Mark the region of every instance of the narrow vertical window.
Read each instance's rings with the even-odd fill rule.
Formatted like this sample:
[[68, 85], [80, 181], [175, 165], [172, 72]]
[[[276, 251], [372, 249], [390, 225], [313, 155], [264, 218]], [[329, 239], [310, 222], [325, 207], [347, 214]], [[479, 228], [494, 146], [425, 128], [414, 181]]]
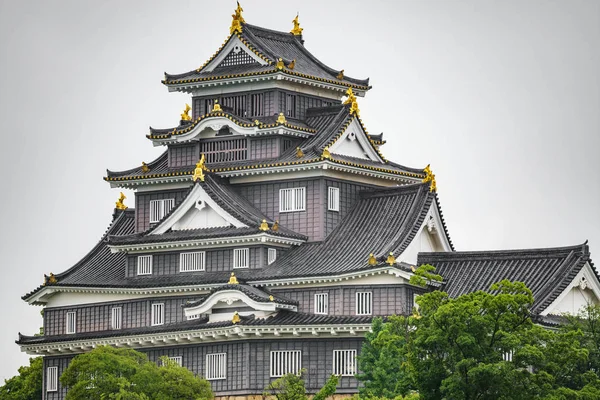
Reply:
[[158, 222], [168, 213], [169, 213], [174, 206], [175, 202], [175, 199], [171, 198], [172, 199], [152, 200], [150, 202], [150, 223], [154, 223]]
[[284, 212], [305, 211], [305, 187], [298, 187], [300, 188], [280, 189], [279, 210], [280, 212]]
[[164, 323], [164, 303], [154, 303], [153, 305], [152, 303], [151, 318], [151, 325], [154, 326], [159, 325], [163, 325]]
[[76, 333], [76, 313], [74, 312], [67, 312], [66, 315], [66, 333], [68, 334], [72, 334]]
[[357, 373], [356, 366], [356, 360], [357, 350], [333, 350], [333, 369], [332, 373], [335, 375], [348, 376], [353, 376]]
[[269, 265], [276, 261], [277, 255], [277, 250], [273, 248], [269, 248], [268, 251], [268, 263]]
[[205, 252], [198, 252], [180, 253], [180, 272], [201, 271], [205, 271]]
[[205, 379], [210, 380], [226, 379], [226, 353], [219, 353], [215, 354], [206, 354]]
[[170, 360], [175, 362], [178, 366], [182, 366], [182, 356], [175, 356], [173, 357], [168, 357]]
[[301, 369], [301, 350], [286, 350], [284, 351], [271, 351], [270, 356], [270, 377], [280, 377], [289, 373], [298, 374]]
[[49, 391], [57, 391], [58, 381], [58, 367], [49, 367], [47, 368], [46, 379], [46, 390]]
[[339, 188], [333, 187], [329, 187], [328, 192], [328, 210], [333, 211], [338, 211], [339, 213]]
[[247, 248], [243, 248], [239, 249], [234, 249], [233, 252], [233, 268], [248, 268], [249, 266], [249, 249]]
[[286, 108], [286, 112], [285, 113], [286, 117], [290, 117], [295, 118], [296, 116], [296, 95], [292, 94], [286, 94], [286, 100], [285, 104]]
[[319, 294], [315, 294], [315, 314], [328, 314], [328, 294], [326, 293], [317, 293]]
[[116, 330], [121, 329], [122, 325], [122, 307], [113, 307], [111, 311], [111, 329]]
[[356, 292], [356, 315], [372, 315], [372, 292]]
[[138, 256], [137, 259], [137, 275], [151, 275], [152, 273], [152, 255], [145, 255], [143, 256]]

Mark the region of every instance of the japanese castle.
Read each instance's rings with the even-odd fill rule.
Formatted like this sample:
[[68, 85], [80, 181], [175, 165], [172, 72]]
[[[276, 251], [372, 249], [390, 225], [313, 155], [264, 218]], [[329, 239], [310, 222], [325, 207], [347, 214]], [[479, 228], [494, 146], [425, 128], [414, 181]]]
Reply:
[[[600, 300], [600, 281], [594, 269], [587, 243], [557, 248], [497, 251], [455, 251], [444, 219], [434, 177], [430, 167], [411, 168], [385, 159], [383, 135], [370, 134], [360, 116], [360, 100], [371, 88], [369, 80], [353, 78], [320, 62], [305, 46], [297, 16], [286, 33], [248, 24], [238, 3], [226, 42], [200, 67], [181, 74], [165, 74], [163, 82], [170, 92], [183, 92], [192, 96], [175, 127], [150, 130], [146, 137], [155, 146], [164, 146], [164, 152], [155, 160], [124, 171], [108, 171], [105, 179], [111, 187], [134, 190], [131, 208], [121, 193], [104, 236], [83, 259], [62, 273], [46, 275], [44, 284], [22, 297], [28, 304], [44, 306], [43, 336], [19, 335], [17, 343], [25, 353], [44, 357], [44, 399], [65, 399], [67, 390], [58, 379], [73, 357], [101, 345], [140, 350], [155, 361], [166, 355], [210, 382], [217, 398], [260, 398], [265, 386], [278, 377], [304, 369], [308, 391], [316, 392], [331, 374], [341, 375], [338, 394], [357, 393], [357, 355], [373, 317], [413, 313], [414, 297], [427, 290], [445, 290], [452, 296], [487, 288], [503, 278], [526, 282], [536, 299], [533, 309], [537, 323], [554, 326], [565, 312], [576, 313], [583, 305]], [[433, 264], [443, 279], [424, 288], [408, 284], [416, 265]]]

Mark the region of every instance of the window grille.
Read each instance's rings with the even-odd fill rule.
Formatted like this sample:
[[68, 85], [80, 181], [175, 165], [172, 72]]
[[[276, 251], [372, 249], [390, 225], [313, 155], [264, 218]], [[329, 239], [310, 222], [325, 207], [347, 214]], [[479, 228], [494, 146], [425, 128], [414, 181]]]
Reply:
[[338, 211], [339, 213], [339, 188], [335, 187], [329, 187], [328, 190], [328, 210], [333, 211]]
[[304, 186], [299, 188], [280, 189], [279, 204], [279, 211], [282, 212], [305, 211], [305, 190]]
[[513, 358], [513, 356], [514, 352], [512, 350], [505, 352], [502, 356], [504, 361], [511, 362], [512, 362]]
[[48, 367], [47, 369], [46, 380], [46, 390], [49, 391], [57, 391], [58, 377], [58, 367]]
[[260, 116], [264, 116], [264, 93], [259, 93], [257, 94], [251, 94], [250, 97], [250, 103], [251, 107], [250, 109], [250, 113], [252, 117]]
[[122, 307], [113, 307], [111, 311], [111, 329], [116, 330], [121, 329], [122, 327]]
[[68, 334], [72, 334], [76, 333], [76, 313], [74, 312], [67, 312], [66, 315], [66, 333]]
[[292, 147], [292, 143], [293, 143], [291, 139], [284, 139], [283, 142], [283, 151], [285, 151]]
[[268, 251], [268, 263], [269, 265], [276, 261], [277, 255], [277, 250], [273, 248], [269, 248]]
[[218, 353], [214, 354], [206, 354], [206, 371], [205, 378], [208, 380], [226, 379], [226, 353]]
[[173, 357], [167, 357], [172, 361], [174, 361], [177, 365], [182, 366], [182, 356], [175, 356]]
[[247, 146], [247, 138], [242, 138], [240, 139], [231, 139], [215, 141], [202, 141], [200, 144], [200, 153], [205, 155], [207, 163], [219, 163], [243, 160], [246, 160], [248, 151]]
[[286, 117], [296, 118], [296, 95], [292, 94], [286, 94], [285, 109], [285, 113]]
[[201, 251], [202, 252], [196, 252], [180, 253], [180, 272], [201, 271], [205, 271], [205, 252]]
[[280, 377], [289, 373], [298, 374], [301, 369], [301, 350], [286, 350], [284, 351], [271, 351], [270, 358], [270, 377]]
[[137, 259], [137, 275], [151, 275], [152, 273], [153, 262], [152, 255], [146, 255], [142, 256], [138, 256]]
[[175, 202], [175, 199], [164, 199], [160, 200], [150, 200], [150, 223], [154, 223], [158, 222], [168, 213], [169, 213], [174, 206]]
[[239, 249], [234, 249], [233, 252], [233, 268], [248, 268], [249, 266], [249, 249], [247, 248], [243, 248]]
[[235, 47], [223, 60], [216, 68], [226, 67], [230, 66], [250, 64], [258, 62], [253, 58], [245, 51], [239, 47]]
[[219, 103], [224, 107], [224, 111], [228, 111], [236, 115], [244, 117], [246, 116], [246, 95], [237, 95], [233, 96], [222, 97]]
[[328, 314], [328, 294], [326, 293], [318, 293], [320, 294], [315, 294], [315, 314]]
[[357, 373], [356, 366], [356, 360], [357, 350], [333, 350], [333, 375], [349, 376], [353, 376]]
[[151, 325], [154, 326], [159, 325], [163, 325], [164, 323], [164, 303], [154, 303], [153, 305], [152, 303], [151, 318]]
[[198, 319], [200, 318], [200, 314], [195, 314], [197, 315], [193, 315], [187, 316], [187, 320], [191, 320]]
[[356, 292], [356, 315], [372, 315], [372, 292]]

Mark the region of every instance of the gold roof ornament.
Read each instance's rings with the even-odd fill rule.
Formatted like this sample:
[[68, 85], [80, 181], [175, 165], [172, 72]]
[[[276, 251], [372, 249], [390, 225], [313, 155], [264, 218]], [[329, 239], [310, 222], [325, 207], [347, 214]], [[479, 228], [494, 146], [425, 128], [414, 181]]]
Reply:
[[297, 16], [292, 20], [293, 24], [293, 29], [289, 32], [296, 36], [298, 36], [302, 35], [303, 28], [300, 27], [299, 20], [299, 14], [297, 14]]
[[142, 164], [141, 169], [143, 173], [146, 173], [150, 171], [150, 167], [144, 162], [142, 162]]
[[415, 266], [410, 265], [412, 266], [410, 266], [412, 272], [415, 272], [416, 270]]
[[230, 28], [230, 32], [231, 34], [236, 33], [242, 33], [242, 23], [246, 23], [242, 15], [243, 9], [240, 5], [238, 0], [237, 5], [237, 7], [234, 12], [232, 16], [232, 22]]
[[354, 94], [351, 87], [347, 89], [346, 95], [348, 96], [346, 100], [345, 100], [343, 104], [345, 105], [349, 104], [351, 105], [350, 110], [350, 115], [355, 114], [353, 115], [359, 116], [359, 110], [356, 96]]
[[222, 112], [222, 109], [217, 99], [215, 99], [212, 111], [211, 112], [211, 113]]
[[258, 126], [262, 123], [257, 119], [255, 119], [254, 122], [255, 125]]
[[267, 231], [269, 230], [269, 226], [266, 220], [264, 219], [263, 218], [262, 222], [259, 227], [259, 230], [263, 231]]
[[274, 299], [273, 295], [271, 295], [270, 294], [269, 299], [272, 303], [274, 300]]
[[234, 272], [232, 272], [228, 282], [228, 284], [239, 284], [239, 283], [236, 277]]
[[54, 274], [51, 272], [49, 276], [44, 274], [44, 286], [47, 285], [52, 285], [57, 283], [58, 282]]
[[294, 59], [288, 64], [288, 68], [291, 70], [293, 70], [295, 66], [296, 59]]
[[278, 220], [275, 220], [275, 221], [271, 228], [272, 231], [277, 232], [279, 229], [279, 224]]
[[276, 69], [279, 70], [283, 70], [285, 66], [284, 62], [283, 62], [282, 58], [279, 58], [276, 64]]
[[206, 155], [202, 154], [200, 160], [197, 162], [192, 179], [195, 183], [198, 179], [199, 180], [203, 183], [205, 178], [204, 175], [204, 171], [206, 170], [205, 161], [205, 156]]
[[115, 204], [115, 208], [121, 210], [125, 210], [128, 208], [124, 203], [124, 199], [125, 201], [126, 197], [121, 191], [119, 198]]
[[344, 78], [344, 69], [342, 69], [336, 77], [339, 80], [343, 80]]
[[276, 122], [279, 124], [285, 124], [287, 121], [284, 114], [280, 112]]
[[377, 264], [377, 260], [374, 255], [373, 253], [370, 253], [368, 261], [369, 265], [373, 266]]
[[189, 114], [189, 110], [190, 112], [191, 108], [187, 102], [185, 108], [183, 112], [180, 116], [181, 116], [181, 120], [185, 121], [189, 121], [192, 119], [190, 115]]
[[390, 252], [386, 260], [386, 262], [390, 265], [394, 265], [396, 263], [396, 259], [393, 254], [393, 252]]
[[241, 320], [239, 315], [237, 311], [236, 310], [232, 318], [232, 323], [235, 324], [239, 323]]
[[304, 154], [301, 148], [299, 147], [297, 147], [296, 150], [296, 157], [299, 158], [303, 157], [304, 155]]
[[322, 158], [329, 159], [331, 158], [331, 154], [328, 148], [328, 146], [327, 146], [323, 149]]
[[422, 183], [425, 183], [430, 182], [430, 192], [436, 192], [437, 190], [436, 179], [434, 174], [433, 174], [429, 163], [426, 168], [422, 171], [426, 174], [426, 176], [422, 181]]

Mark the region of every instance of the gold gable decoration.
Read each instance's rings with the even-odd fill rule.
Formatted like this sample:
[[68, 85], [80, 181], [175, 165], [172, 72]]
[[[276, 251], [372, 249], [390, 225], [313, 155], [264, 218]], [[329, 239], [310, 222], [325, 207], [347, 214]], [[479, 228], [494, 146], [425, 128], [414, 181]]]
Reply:
[[205, 161], [205, 156], [206, 155], [202, 154], [200, 159], [197, 163], [193, 175], [192, 179], [195, 183], [198, 179], [199, 180], [203, 183], [205, 178], [204, 175], [204, 171], [206, 170]]
[[331, 158], [331, 154], [327, 145], [323, 150], [321, 157], [325, 159], [329, 159]]
[[264, 219], [263, 218], [262, 222], [259, 227], [259, 230], [264, 231], [268, 231], [270, 229], [268, 224], [266, 220]]
[[437, 190], [436, 180], [435, 176], [432, 172], [430, 165], [426, 165], [428, 166], [422, 171], [426, 174], [426, 176], [422, 181], [422, 183], [425, 183], [430, 182], [430, 192], [436, 192]]
[[192, 119], [189, 113], [191, 109], [191, 107], [186, 102], [185, 108], [183, 112], [180, 116], [181, 116], [181, 120], [185, 121], [189, 121]]
[[270, 294], [269, 299], [272, 303], [274, 300], [274, 299], [273, 295], [271, 295]]
[[222, 109], [216, 98], [214, 101], [213, 110], [212, 108], [211, 113], [222, 112]]
[[370, 253], [368, 261], [369, 265], [373, 266], [377, 264], [377, 260], [373, 253]]
[[287, 121], [284, 114], [283, 113], [279, 113], [279, 115], [277, 119], [277, 123], [279, 124], [283, 124], [287, 123]]
[[293, 29], [289, 32], [296, 36], [298, 36], [302, 35], [303, 28], [300, 27], [299, 20], [299, 14], [297, 14], [297, 16], [292, 20], [293, 24]]
[[142, 164], [141, 169], [143, 173], [146, 173], [150, 171], [150, 167], [144, 162], [142, 162]]
[[350, 110], [350, 114], [353, 115], [359, 116], [359, 112], [360, 113], [356, 97], [352, 90], [351, 86], [346, 92], [347, 98], [344, 102], [343, 104], [345, 105], [349, 104], [351, 105]]
[[336, 77], [339, 80], [343, 80], [344, 78], [344, 69], [342, 69]]
[[292, 60], [288, 65], [288, 67], [291, 71], [292, 70], [296, 67], [295, 66], [296, 59]]
[[396, 263], [396, 259], [393, 254], [393, 252], [390, 252], [386, 260], [386, 262], [390, 265], [394, 265]]
[[242, 33], [242, 23], [246, 23], [242, 15], [243, 9], [240, 5], [238, 0], [237, 5], [237, 7], [234, 12], [232, 16], [232, 22], [230, 28], [230, 34], [238, 33]]
[[120, 194], [119, 198], [115, 204], [115, 208], [121, 210], [125, 210], [128, 208], [124, 203], [124, 199], [125, 201], [126, 197], [121, 191]]
[[52, 285], [58, 283], [58, 281], [53, 273], [51, 272], [49, 276], [44, 274], [44, 286], [48, 285]]
[[299, 158], [303, 157], [304, 155], [304, 154], [301, 148], [299, 147], [297, 147], [296, 150], [296, 157]]
[[277, 232], [279, 229], [279, 222], [277, 219], [272, 226], [271, 229], [272, 231]]
[[284, 62], [283, 62], [282, 58], [279, 58], [276, 64], [276, 69], [279, 70], [283, 70], [285, 66]]
[[235, 324], [239, 323], [241, 320], [239, 315], [237, 311], [236, 310], [232, 318], [232, 323]]
[[239, 284], [239, 283], [236, 277], [234, 272], [232, 272], [228, 282], [228, 284]]

